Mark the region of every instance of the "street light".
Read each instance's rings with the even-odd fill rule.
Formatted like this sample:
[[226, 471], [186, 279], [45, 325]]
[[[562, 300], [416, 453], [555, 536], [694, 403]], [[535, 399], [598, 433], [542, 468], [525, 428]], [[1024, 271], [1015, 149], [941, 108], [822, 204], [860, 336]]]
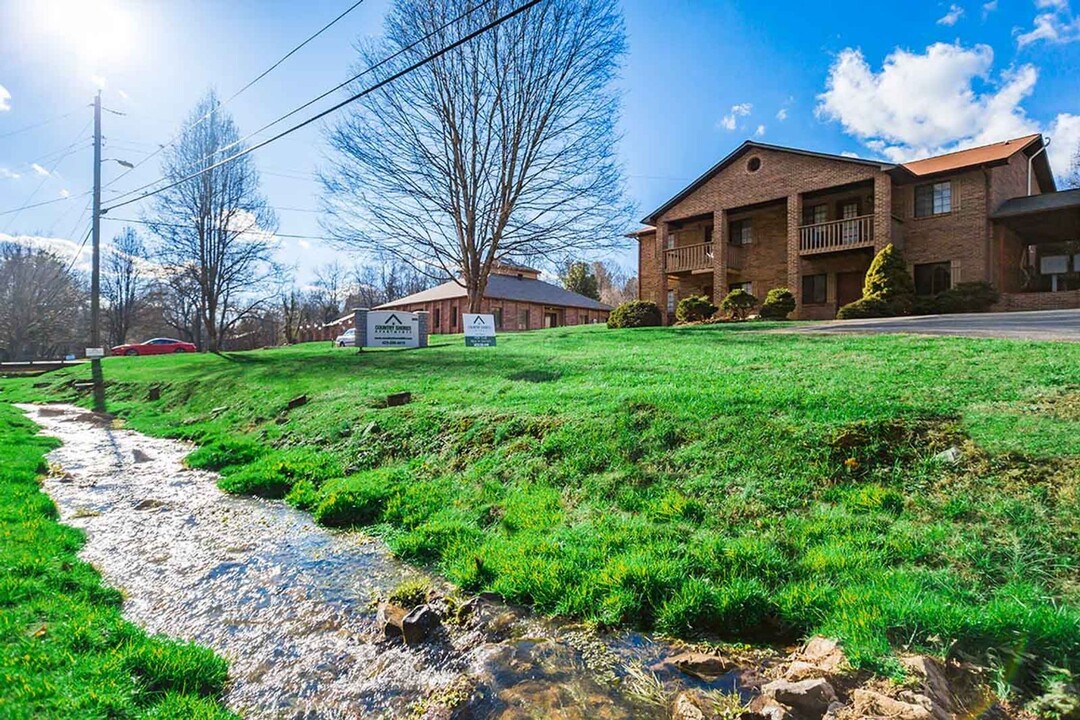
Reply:
[[115, 162], [124, 167], [128, 169], [134, 169], [135, 165], [125, 160], [114, 158], [106, 158], [101, 161], [106, 162], [110, 161]]

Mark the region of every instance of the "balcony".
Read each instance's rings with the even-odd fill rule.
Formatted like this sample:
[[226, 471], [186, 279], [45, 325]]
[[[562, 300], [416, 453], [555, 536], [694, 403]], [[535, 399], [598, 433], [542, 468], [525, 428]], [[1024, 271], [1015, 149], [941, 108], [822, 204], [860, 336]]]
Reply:
[[874, 215], [864, 215], [852, 218], [800, 226], [800, 253], [804, 255], [833, 252], [858, 248], [873, 247], [873, 235]]
[[726, 247], [726, 263], [727, 269], [736, 271], [744, 269], [745, 259], [746, 247], [741, 245], [728, 244]]
[[689, 272], [711, 270], [713, 266], [713, 254], [711, 241], [687, 246], [673, 248], [665, 250], [665, 270], [669, 273]]

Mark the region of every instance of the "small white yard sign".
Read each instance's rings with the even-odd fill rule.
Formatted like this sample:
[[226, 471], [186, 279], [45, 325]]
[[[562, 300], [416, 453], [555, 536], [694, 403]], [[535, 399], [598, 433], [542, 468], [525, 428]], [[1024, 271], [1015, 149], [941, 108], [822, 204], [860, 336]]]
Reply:
[[85, 348], [85, 357], [93, 359], [96, 358], [102, 358], [105, 356], [105, 352], [104, 348], [97, 347], [99, 348]]
[[496, 330], [493, 314], [477, 314], [463, 313], [466, 347], [492, 347], [496, 345]]

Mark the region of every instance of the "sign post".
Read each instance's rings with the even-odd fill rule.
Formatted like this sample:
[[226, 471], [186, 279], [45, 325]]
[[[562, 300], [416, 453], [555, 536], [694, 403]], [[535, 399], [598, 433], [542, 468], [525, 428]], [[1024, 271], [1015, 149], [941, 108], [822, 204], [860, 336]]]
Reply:
[[493, 314], [479, 314], [463, 313], [466, 347], [496, 347], [496, 330]]

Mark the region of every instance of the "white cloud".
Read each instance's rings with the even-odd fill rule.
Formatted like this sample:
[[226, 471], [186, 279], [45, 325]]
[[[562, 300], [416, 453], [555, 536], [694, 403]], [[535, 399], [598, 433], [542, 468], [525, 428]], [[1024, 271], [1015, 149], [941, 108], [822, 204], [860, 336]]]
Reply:
[[998, 0], [990, 0], [987, 2], [983, 3], [982, 7], [983, 13], [984, 18], [989, 14], [997, 10], [998, 8]]
[[71, 194], [69, 190], [65, 188], [61, 189], [59, 193], [59, 197], [64, 198], [68, 198]]
[[1075, 16], [1072, 12], [1068, 0], [1035, 0], [1036, 8], [1042, 11], [1034, 19], [1032, 29], [1025, 33], [1017, 34], [1017, 45], [1022, 48], [1028, 45], [1041, 41], [1052, 43], [1069, 43], [1080, 40], [1080, 16]]
[[776, 114], [776, 119], [781, 122], [787, 119], [788, 115], [788, 112], [786, 108], [781, 108]]
[[37, 163], [32, 163], [31, 167], [36, 174], [47, 177], [50, 175], [50, 172], [45, 168]]
[[748, 116], [752, 109], [752, 103], [739, 103], [731, 107], [730, 114], [724, 116], [719, 123], [720, 127], [727, 130], [735, 130], [737, 125], [737, 118]]
[[1069, 172], [1073, 159], [1080, 148], [1080, 116], [1067, 113], [1063, 113], [1058, 115], [1046, 131], [1051, 140], [1047, 153], [1052, 169], [1057, 177], [1064, 177]]
[[0, 243], [11, 243], [25, 247], [50, 251], [65, 261], [75, 260], [75, 269], [89, 271], [92, 251], [88, 244], [81, 247], [79, 243], [65, 238], [27, 235], [13, 235], [5, 233], [0, 233]]
[[11, 93], [2, 85], [0, 85], [0, 112], [10, 111], [11, 107], [10, 101], [11, 99]]
[[756, 129], [754, 133], [756, 137], [761, 137], [765, 135], [766, 129], [765, 124], [759, 124]]
[[297, 241], [300, 248], [307, 250], [311, 248], [311, 244], [308, 240], [300, 239]]
[[19, 179], [21, 175], [9, 169], [4, 167], [0, 167], [0, 179], [11, 179], [15, 180]]
[[960, 6], [956, 4], [952, 4], [946, 14], [937, 20], [937, 23], [946, 26], [954, 26], [956, 23], [964, 13], [964, 9]]
[[854, 152], [850, 151], [842, 151], [841, 156], [855, 159], [859, 159], [860, 155]]
[[[1034, 65], [1026, 64], [993, 77], [993, 50], [984, 44], [972, 47], [936, 43], [920, 54], [898, 49], [886, 57], [880, 71], [873, 71], [860, 51], [849, 48], [840, 53], [830, 69], [825, 91], [818, 96], [817, 116], [840, 122], [846, 132], [860, 140], [871, 151], [892, 161], [900, 162], [1005, 140], [1037, 132], [1075, 133], [1078, 116], [1061, 114], [1046, 127], [1028, 117], [1022, 103], [1032, 92], [1039, 76]], [[1065, 168], [1051, 157], [1056, 172], [1064, 174]]]

